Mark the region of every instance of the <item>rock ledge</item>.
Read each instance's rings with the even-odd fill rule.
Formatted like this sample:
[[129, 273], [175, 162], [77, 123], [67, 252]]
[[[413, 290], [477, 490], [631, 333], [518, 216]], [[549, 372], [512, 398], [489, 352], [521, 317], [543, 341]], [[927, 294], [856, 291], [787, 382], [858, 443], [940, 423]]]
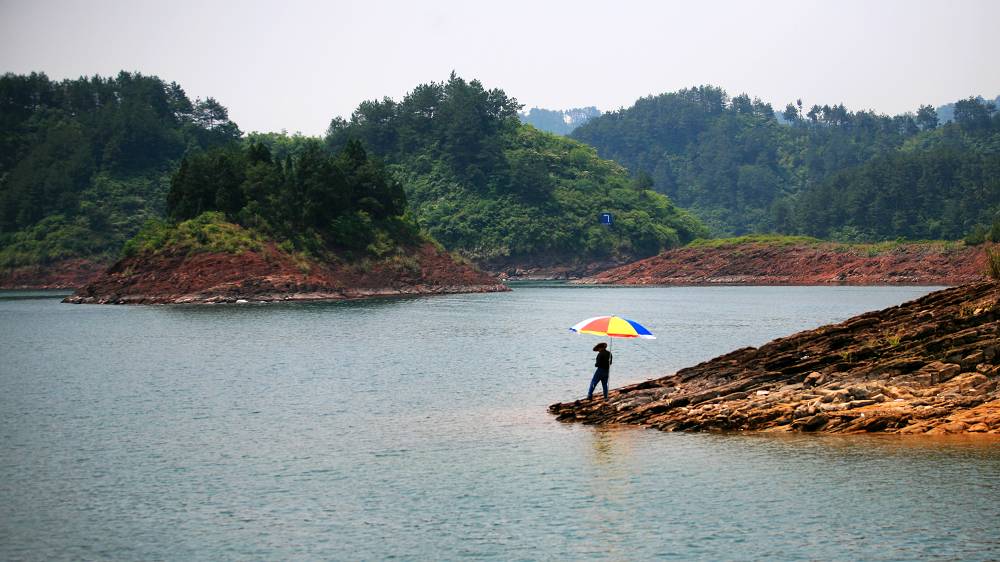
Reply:
[[1000, 433], [1000, 283], [982, 282], [931, 293], [917, 300], [769, 342], [759, 348], [742, 348], [668, 376], [612, 390], [606, 403], [599, 398], [551, 405], [548, 410], [560, 420], [597, 424], [626, 423], [670, 431], [756, 431], [929, 433]]

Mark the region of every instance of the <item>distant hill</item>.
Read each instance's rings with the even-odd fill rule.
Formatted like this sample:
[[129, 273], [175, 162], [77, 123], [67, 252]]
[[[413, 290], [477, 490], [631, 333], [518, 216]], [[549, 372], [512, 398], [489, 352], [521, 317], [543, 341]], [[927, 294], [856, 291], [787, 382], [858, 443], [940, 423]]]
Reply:
[[[328, 146], [335, 151], [357, 138], [369, 152], [387, 161], [404, 188], [417, 222], [444, 246], [491, 268], [498, 264], [558, 264], [630, 259], [652, 255], [708, 233], [699, 222], [664, 197], [614, 162], [599, 158], [591, 147], [520, 123], [517, 116], [518, 103], [499, 89], [485, 90], [477, 80], [467, 81], [453, 74], [446, 82], [417, 85], [401, 102], [387, 99], [362, 102], [349, 121], [333, 119], [327, 137]], [[614, 226], [602, 226], [598, 220], [602, 212], [613, 213]]]
[[601, 111], [595, 107], [591, 107], [562, 110], [549, 110], [535, 107], [526, 112], [520, 112], [519, 117], [522, 123], [530, 124], [538, 129], [563, 136], [570, 134], [573, 130], [595, 117], [601, 115]]
[[744, 94], [731, 97], [721, 88], [702, 86], [640, 99], [631, 107], [595, 117], [569, 135], [596, 148], [600, 156], [622, 163], [634, 174], [648, 174], [655, 188], [700, 218], [718, 235], [761, 233], [803, 234], [852, 242], [892, 239], [959, 239], [974, 229], [1000, 221], [1000, 115], [993, 106], [971, 97], [955, 103], [956, 122], [940, 125], [933, 107], [923, 106], [914, 114], [887, 116], [868, 111], [850, 111], [842, 105], [802, 107], [791, 103], [781, 111], [783, 126], [771, 105]]

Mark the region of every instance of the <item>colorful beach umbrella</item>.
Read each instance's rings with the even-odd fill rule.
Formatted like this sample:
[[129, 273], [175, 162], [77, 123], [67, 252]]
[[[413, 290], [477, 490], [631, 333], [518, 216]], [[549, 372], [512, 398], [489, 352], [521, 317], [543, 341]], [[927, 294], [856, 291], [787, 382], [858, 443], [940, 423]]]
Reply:
[[620, 338], [631, 338], [656, 339], [654, 335], [646, 328], [637, 322], [632, 320], [611, 315], [588, 318], [570, 328], [572, 332]]

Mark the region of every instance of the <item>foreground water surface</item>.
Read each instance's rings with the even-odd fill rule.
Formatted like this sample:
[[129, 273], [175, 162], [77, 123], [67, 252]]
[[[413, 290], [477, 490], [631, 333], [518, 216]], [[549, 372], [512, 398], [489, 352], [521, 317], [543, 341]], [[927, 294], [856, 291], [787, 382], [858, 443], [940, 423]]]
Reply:
[[605, 429], [557, 423], [545, 411], [546, 404], [585, 396], [597, 338], [568, 333], [567, 327], [589, 316], [614, 313], [639, 320], [659, 336], [656, 341], [614, 341], [613, 386], [659, 376], [734, 349], [915, 298], [931, 290], [923, 287], [762, 287], [604, 288], [517, 284], [512, 293], [328, 303], [150, 307], [62, 305], [53, 293], [0, 292], [0, 559], [270, 559], [721, 560], [734, 559], [833, 560], [1000, 559], [1000, 443], [981, 439], [671, 434], [632, 428]]

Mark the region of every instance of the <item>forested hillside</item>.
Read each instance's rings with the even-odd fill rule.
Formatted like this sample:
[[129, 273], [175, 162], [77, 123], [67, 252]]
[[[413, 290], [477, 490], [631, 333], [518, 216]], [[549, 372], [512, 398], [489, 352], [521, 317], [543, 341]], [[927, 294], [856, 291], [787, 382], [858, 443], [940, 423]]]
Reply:
[[772, 106], [742, 94], [732, 98], [719, 88], [705, 86], [638, 100], [631, 108], [601, 115], [575, 130], [570, 136], [596, 147], [600, 156], [616, 160], [637, 174], [649, 174], [656, 188], [707, 222], [716, 234], [771, 232], [809, 235], [855, 241], [894, 238], [961, 238], [979, 225], [989, 225], [1000, 217], [1000, 117], [991, 103], [971, 98], [955, 103], [955, 122], [940, 127], [935, 109], [924, 105], [914, 114], [887, 116], [867, 111], [849, 111], [842, 105], [805, 108], [799, 102], [785, 107], [780, 125]]
[[123, 72], [114, 77], [53, 81], [43, 74], [17, 75], [8, 73], [0, 77], [0, 267], [41, 264], [72, 257], [107, 259], [114, 255], [148, 218], [163, 216], [171, 175], [184, 152], [232, 143], [241, 137], [240, 129], [228, 119], [227, 109], [212, 98], [191, 102], [181, 87], [152, 76]]
[[[615, 163], [599, 158], [591, 147], [519, 123], [517, 113], [519, 104], [500, 90], [487, 90], [477, 81], [467, 82], [453, 74], [447, 82], [419, 85], [400, 102], [388, 99], [363, 102], [349, 120], [333, 119], [326, 140], [334, 151], [357, 138], [373, 153], [386, 160], [405, 187], [411, 208], [421, 225], [442, 244], [480, 262], [526, 261], [555, 262], [648, 256], [706, 234], [701, 224], [661, 195], [648, 189], [648, 184], [630, 178], [625, 169]], [[612, 212], [616, 220], [612, 229], [599, 225], [598, 218], [602, 212]]]

